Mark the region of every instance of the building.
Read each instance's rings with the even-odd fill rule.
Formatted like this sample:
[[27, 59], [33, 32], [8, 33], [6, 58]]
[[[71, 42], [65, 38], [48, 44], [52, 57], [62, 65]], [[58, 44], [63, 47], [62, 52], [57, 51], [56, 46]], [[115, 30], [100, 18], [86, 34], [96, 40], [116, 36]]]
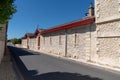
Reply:
[[23, 48], [27, 48], [31, 50], [35, 50], [35, 51], [40, 49], [40, 32], [44, 30], [42, 29], [37, 28], [35, 32], [33, 33], [27, 33], [23, 36], [25, 37], [22, 37], [22, 46]]
[[110, 66], [119, 67], [120, 67], [120, 0], [95, 0], [95, 5], [96, 25], [97, 26], [96, 31], [97, 42], [96, 43], [96, 51], [94, 51], [97, 60], [95, 60], [99, 63], [106, 64]]
[[94, 17], [88, 17], [90, 18], [85, 18], [81, 20], [79, 20], [65, 24], [58, 26], [54, 28], [49, 29], [41, 32], [41, 47], [40, 51], [47, 52], [45, 53], [55, 54], [68, 57], [77, 58], [85, 60], [89, 60], [90, 58], [90, 49], [91, 39], [92, 33], [95, 27], [96, 27], [94, 23]]
[[[37, 42], [36, 43], [37, 48], [35, 50], [46, 53], [51, 54], [57, 55], [74, 58], [74, 59], [78, 59], [84, 61], [89, 61], [95, 63], [109, 66], [114, 67], [120, 67], [120, 1], [118, 0], [95, 0], [95, 17], [94, 14], [94, 8], [91, 3], [89, 7], [88, 13], [86, 13], [86, 17], [85, 17], [82, 19], [78, 20], [68, 23], [57, 26], [49, 29], [37, 32], [37, 36], [39, 36], [40, 37], [35, 37]], [[25, 44], [27, 43], [27, 45], [31, 44], [29, 47], [31, 47], [33, 44], [35, 40], [32, 42], [31, 42], [28, 44], [28, 39], [26, 39]], [[36, 36], [35, 33], [34, 36]]]
[[[91, 60], [91, 45], [95, 42], [92, 42], [93, 36], [94, 36], [94, 32], [96, 28], [95, 21], [94, 13], [94, 9], [92, 5], [93, 4], [90, 4], [88, 12], [86, 16], [82, 19], [71, 22], [57, 26], [56, 27], [41, 31], [38, 30], [38, 29], [32, 34], [28, 33], [30, 34], [26, 33], [22, 40], [23, 47], [28, 48], [32, 50], [42, 51], [43, 52], [53, 54], [57, 54], [57, 55], [69, 57], [74, 58], [81, 59], [86, 61]], [[37, 50], [36, 48], [37, 45]]]

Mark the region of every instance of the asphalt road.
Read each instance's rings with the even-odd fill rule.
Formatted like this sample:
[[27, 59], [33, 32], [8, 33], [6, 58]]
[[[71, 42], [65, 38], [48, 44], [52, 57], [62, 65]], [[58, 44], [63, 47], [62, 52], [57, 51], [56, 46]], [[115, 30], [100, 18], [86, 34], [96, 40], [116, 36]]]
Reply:
[[77, 63], [73, 61], [70, 61], [63, 59], [55, 57], [54, 57], [40, 53], [34, 52], [27, 50], [22, 49], [13, 47], [9, 47], [10, 50], [15, 59], [19, 69], [23, 76], [25, 80], [120, 80], [120, 74], [117, 72], [112, 72], [108, 70], [108, 71], [94, 66], [88, 65], [81, 63]]

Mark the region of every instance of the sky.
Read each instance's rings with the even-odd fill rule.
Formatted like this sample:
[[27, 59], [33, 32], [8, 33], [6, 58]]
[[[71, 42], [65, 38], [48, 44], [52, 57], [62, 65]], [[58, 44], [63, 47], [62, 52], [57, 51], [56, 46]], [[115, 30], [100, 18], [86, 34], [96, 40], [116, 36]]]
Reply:
[[16, 38], [20, 38], [24, 36], [26, 32], [27, 33], [34, 33], [37, 27], [44, 29], [46, 29], [59, 25], [76, 20], [80, 19], [85, 17], [85, 13], [89, 12], [88, 11], [89, 6], [91, 1], [92, 1], [94, 5], [94, 0], [16, 0], [14, 4], [15, 4], [17, 8], [17, 12], [14, 14], [11, 20], [9, 20], [8, 31], [8, 39]]

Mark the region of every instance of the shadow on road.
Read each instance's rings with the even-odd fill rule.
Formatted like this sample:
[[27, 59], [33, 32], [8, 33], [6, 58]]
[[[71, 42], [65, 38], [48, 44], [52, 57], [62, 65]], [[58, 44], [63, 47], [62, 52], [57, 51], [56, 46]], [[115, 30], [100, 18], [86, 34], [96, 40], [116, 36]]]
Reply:
[[[49, 72], [51, 73], [40, 74], [42, 75], [37, 75], [33, 74], [32, 77], [33, 75], [33, 80], [101, 80], [103, 79], [95, 78], [91, 77], [87, 75], [83, 75], [76, 73], [60, 72]], [[30, 72], [35, 73], [36, 72], [37, 74], [37, 71], [32, 71]]]
[[42, 74], [38, 74], [37, 70], [28, 70], [22, 61], [19, 56], [32, 55], [36, 55], [29, 52], [18, 48], [12, 47], [8, 47], [10, 50], [13, 56], [20, 71], [24, 79], [25, 80], [103, 80], [98, 78], [92, 77], [91, 77], [88, 75], [84, 75], [76, 73], [61, 72], [51, 72]]

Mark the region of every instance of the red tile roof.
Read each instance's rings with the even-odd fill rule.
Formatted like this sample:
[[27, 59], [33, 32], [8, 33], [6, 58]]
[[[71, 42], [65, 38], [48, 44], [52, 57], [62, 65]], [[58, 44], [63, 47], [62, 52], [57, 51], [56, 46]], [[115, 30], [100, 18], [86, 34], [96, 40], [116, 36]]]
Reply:
[[95, 22], [95, 18], [93, 17], [89, 17], [79, 20], [75, 21], [65, 24], [55, 27], [51, 28], [46, 30], [37, 28], [35, 32], [33, 33], [27, 33], [24, 35], [25, 36], [21, 38], [24, 39], [28, 37], [32, 38], [38, 36], [36, 35], [40, 33], [41, 35], [44, 34], [45, 34], [57, 31], [68, 29], [75, 27], [86, 25], [90, 24]]
[[22, 38], [22, 39], [26, 39], [28, 37], [33, 38], [34, 36], [34, 34], [32, 33], [26, 33]]
[[42, 32], [40, 31], [44, 31], [44, 29], [40, 29], [38, 27], [34, 33], [34, 35], [36, 35], [40, 33]]
[[88, 17], [90, 18], [86, 18], [72, 22], [65, 24], [52, 28], [42, 31], [41, 34], [45, 34], [57, 31], [62, 30], [69, 29], [75, 27], [86, 25], [90, 24], [94, 22], [95, 22], [95, 18], [93, 17]]

